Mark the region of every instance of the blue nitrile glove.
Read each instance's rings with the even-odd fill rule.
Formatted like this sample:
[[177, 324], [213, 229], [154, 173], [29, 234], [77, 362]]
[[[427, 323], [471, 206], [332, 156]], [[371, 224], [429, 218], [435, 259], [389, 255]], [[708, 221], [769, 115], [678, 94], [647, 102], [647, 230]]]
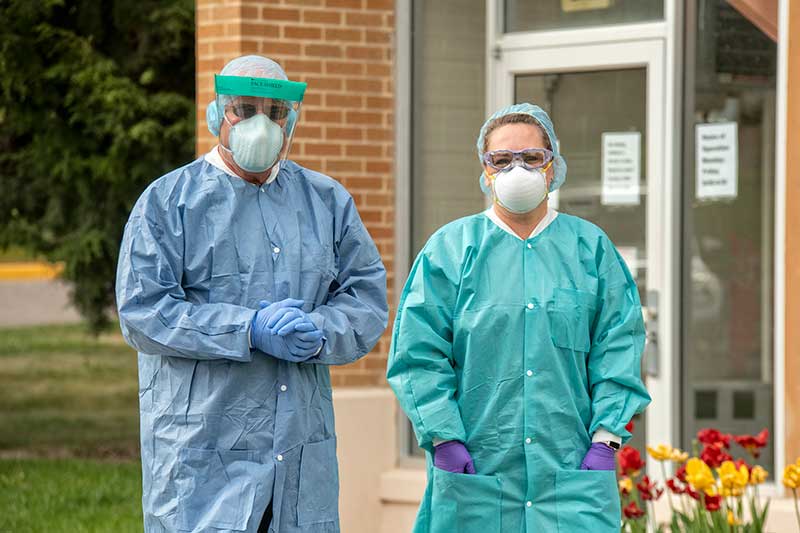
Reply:
[[580, 470], [616, 470], [615, 454], [615, 450], [603, 443], [599, 442], [592, 443], [581, 464]]
[[[317, 354], [322, 342], [322, 333], [308, 320], [302, 318], [308, 316], [298, 308], [304, 304], [303, 300], [286, 299], [279, 302], [271, 303], [267, 301], [262, 301], [258, 304], [261, 308], [254, 317], [251, 328], [251, 344], [256, 348], [274, 357], [292, 362], [303, 362]], [[279, 331], [283, 331], [285, 335], [278, 335]]]
[[[306, 357], [307, 351], [312, 350], [312, 356], [317, 354], [320, 350], [324, 341], [323, 334], [316, 326], [307, 314], [302, 309], [293, 307], [279, 309], [271, 316], [267, 323], [273, 334], [284, 337], [291, 353], [298, 357]], [[268, 301], [261, 301], [260, 306], [270, 305]]]

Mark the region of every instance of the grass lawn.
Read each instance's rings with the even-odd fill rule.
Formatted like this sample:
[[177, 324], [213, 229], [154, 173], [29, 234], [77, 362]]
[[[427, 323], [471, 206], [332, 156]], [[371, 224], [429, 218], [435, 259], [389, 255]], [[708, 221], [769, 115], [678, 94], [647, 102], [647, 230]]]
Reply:
[[88, 336], [80, 325], [0, 329], [0, 532], [94, 532], [141, 531], [141, 477], [138, 459], [138, 412], [136, 355], [116, 332], [94, 337]]
[[9, 450], [18, 450], [27, 455], [41, 456], [118, 457], [136, 458], [138, 441], [137, 363], [135, 352], [125, 344], [118, 333], [89, 337], [80, 325], [0, 329], [0, 454], [8, 456]]
[[141, 476], [139, 462], [129, 461], [116, 463], [77, 459], [41, 459], [9, 460], [0, 460], [0, 532], [29, 533], [36, 532], [61, 533], [142, 532], [141, 506]]

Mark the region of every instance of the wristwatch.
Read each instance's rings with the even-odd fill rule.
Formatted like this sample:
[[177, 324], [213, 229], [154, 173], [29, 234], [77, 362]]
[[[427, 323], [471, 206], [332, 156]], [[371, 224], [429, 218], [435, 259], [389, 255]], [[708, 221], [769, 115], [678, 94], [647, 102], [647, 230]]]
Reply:
[[621, 446], [619, 442], [613, 441], [602, 441], [603, 445], [604, 444], [615, 451], [619, 450]]

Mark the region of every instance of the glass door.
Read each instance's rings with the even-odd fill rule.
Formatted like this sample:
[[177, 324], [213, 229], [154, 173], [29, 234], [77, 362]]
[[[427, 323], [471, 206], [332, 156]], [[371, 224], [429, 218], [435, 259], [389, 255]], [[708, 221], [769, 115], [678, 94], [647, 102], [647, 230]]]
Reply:
[[616, 43], [548, 48], [517, 49], [503, 52], [495, 81], [496, 107], [513, 102], [530, 102], [541, 106], [552, 118], [568, 167], [567, 182], [550, 200], [558, 210], [589, 220], [604, 229], [620, 251], [636, 280], [648, 323], [649, 340], [643, 364], [643, 373], [654, 401], [643, 419], [638, 420], [631, 444], [643, 452], [645, 443], [677, 441], [672, 433], [674, 417], [670, 373], [671, 361], [660, 339], [658, 319], [670, 304], [670, 298], [664, 298], [663, 282], [667, 260], [663, 244], [664, 181], [664, 152], [663, 41], [654, 39], [626, 45]]
[[[774, 471], [773, 293], [775, 138], [777, 58], [776, 36], [749, 12], [738, 12], [734, 2], [720, 1], [686, 4], [686, 34], [684, 143], [683, 306], [682, 343], [683, 433], [686, 446], [700, 429], [711, 428], [735, 435], [756, 434], [766, 429], [772, 438], [757, 462]], [[748, 456], [744, 450], [733, 445], [734, 456]]]

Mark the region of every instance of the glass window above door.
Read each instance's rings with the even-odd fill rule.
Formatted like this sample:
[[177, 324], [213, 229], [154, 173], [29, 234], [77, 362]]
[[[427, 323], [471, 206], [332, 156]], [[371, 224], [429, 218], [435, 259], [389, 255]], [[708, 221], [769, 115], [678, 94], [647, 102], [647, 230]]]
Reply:
[[534, 2], [529, 0], [505, 0], [504, 32], [539, 31], [644, 22], [662, 20], [664, 16], [664, 0], [538, 0]]

